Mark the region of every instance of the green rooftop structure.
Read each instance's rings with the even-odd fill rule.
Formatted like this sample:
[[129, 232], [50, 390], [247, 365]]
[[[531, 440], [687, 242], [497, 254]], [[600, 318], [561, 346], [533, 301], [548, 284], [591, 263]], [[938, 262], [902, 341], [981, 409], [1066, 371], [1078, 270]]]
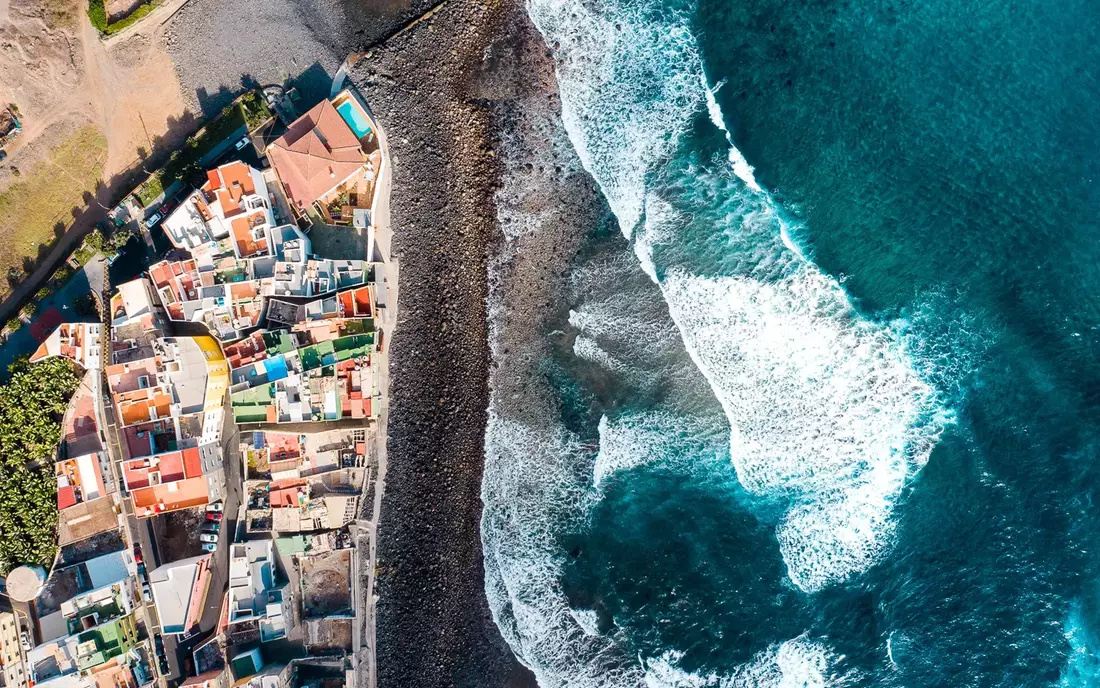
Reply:
[[102, 624], [79, 634], [77, 638], [77, 666], [80, 671], [86, 671], [105, 663], [111, 659], [127, 652], [138, 644], [137, 630], [133, 615], [131, 614]]
[[269, 383], [260, 386], [231, 393], [231, 405], [236, 423], [247, 423], [264, 422], [267, 417], [267, 408], [274, 403], [274, 397], [275, 387], [274, 383]]
[[266, 350], [269, 357], [288, 353], [294, 349], [294, 343], [292, 339], [286, 331], [269, 332], [265, 331], [261, 335]]

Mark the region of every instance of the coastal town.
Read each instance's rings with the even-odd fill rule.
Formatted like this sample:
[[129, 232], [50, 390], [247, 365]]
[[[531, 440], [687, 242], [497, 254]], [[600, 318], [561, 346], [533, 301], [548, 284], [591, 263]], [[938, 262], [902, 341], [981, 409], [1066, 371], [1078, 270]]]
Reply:
[[[9, 562], [0, 609], [0, 660], [5, 688], [136, 688], [144, 686], [211, 688], [331, 688], [374, 685], [372, 615], [376, 524], [385, 469], [388, 345], [396, 319], [397, 264], [391, 259], [388, 215], [389, 173], [384, 137], [366, 102], [353, 87], [335, 83], [330, 97], [309, 105], [289, 93], [245, 94], [267, 105], [260, 122], [212, 135], [198, 174], [183, 174], [151, 197], [138, 190], [113, 209], [107, 234], [131, 235], [145, 258], [123, 282], [105, 269], [92, 314], [47, 312], [30, 324], [37, 346], [26, 365], [67, 361], [80, 379], [63, 414], [56, 454], [38, 461], [53, 464], [58, 514], [56, 552], [52, 562]], [[116, 252], [97, 261], [125, 260]]]

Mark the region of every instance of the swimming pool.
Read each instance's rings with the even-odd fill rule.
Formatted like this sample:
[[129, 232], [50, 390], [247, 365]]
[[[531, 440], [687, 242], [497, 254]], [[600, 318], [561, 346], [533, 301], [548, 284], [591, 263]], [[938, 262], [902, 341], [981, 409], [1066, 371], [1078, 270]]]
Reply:
[[355, 134], [357, 138], [362, 139], [372, 131], [365, 116], [357, 104], [348, 99], [336, 105], [336, 108], [344, 120]]

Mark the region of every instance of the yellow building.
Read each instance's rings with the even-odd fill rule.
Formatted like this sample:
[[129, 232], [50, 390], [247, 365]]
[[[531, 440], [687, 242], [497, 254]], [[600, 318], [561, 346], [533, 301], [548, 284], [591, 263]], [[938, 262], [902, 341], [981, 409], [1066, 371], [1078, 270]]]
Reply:
[[209, 336], [198, 336], [193, 338], [205, 357], [207, 366], [207, 381], [204, 405], [204, 411], [209, 412], [213, 410], [222, 408], [225, 394], [229, 381], [229, 366], [221, 349], [213, 337]]

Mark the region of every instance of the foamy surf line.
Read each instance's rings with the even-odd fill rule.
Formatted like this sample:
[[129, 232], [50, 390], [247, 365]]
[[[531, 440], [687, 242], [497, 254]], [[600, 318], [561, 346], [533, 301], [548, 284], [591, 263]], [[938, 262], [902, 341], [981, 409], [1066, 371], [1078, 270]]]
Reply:
[[[943, 428], [944, 416], [932, 388], [920, 379], [902, 344], [887, 328], [860, 319], [837, 282], [809, 263], [795, 245], [774, 201], [760, 187], [748, 162], [737, 150], [702, 67], [685, 6], [679, 15], [666, 2], [657, 7], [554, 0], [530, 0], [529, 12], [548, 44], [558, 46], [555, 54], [565, 127], [585, 167], [599, 185], [648, 274], [659, 283], [685, 345], [724, 408], [731, 426], [730, 449], [739, 478], [748, 491], [788, 499], [790, 506], [776, 533], [792, 581], [808, 593], [842, 581], [872, 566], [889, 547], [893, 530], [892, 514], [906, 481], [924, 465]], [[736, 236], [730, 250], [743, 250], [766, 271], [702, 278], [680, 264], [654, 265], [656, 248], [691, 241], [682, 228], [686, 221], [700, 221], [698, 207], [683, 217], [672, 200], [647, 191], [649, 170], [673, 153], [694, 116], [704, 108], [729, 142], [728, 162], [755, 210], [733, 218], [716, 214], [708, 231]], [[683, 189], [715, 182], [716, 171], [676, 180]], [[667, 23], [650, 22], [652, 16], [671, 17]]]

